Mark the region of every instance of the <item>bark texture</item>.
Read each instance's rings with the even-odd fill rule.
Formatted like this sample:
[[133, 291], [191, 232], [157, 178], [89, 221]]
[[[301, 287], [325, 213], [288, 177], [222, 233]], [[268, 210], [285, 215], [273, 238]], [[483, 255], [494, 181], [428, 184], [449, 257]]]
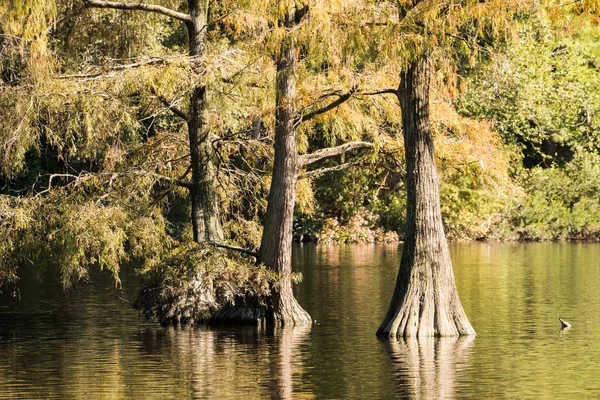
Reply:
[[298, 61], [298, 51], [292, 38], [288, 37], [283, 41], [277, 63], [276, 119], [274, 163], [271, 183], [260, 251], [260, 258], [268, 267], [277, 271], [280, 277], [278, 290], [272, 295], [272, 317], [275, 324], [290, 325], [311, 325], [311, 319], [309, 315], [298, 303], [293, 294], [291, 281], [292, 263], [293, 215], [295, 200], [298, 155], [296, 141], [296, 134], [295, 119], [297, 114], [294, 103], [296, 92], [295, 74]]
[[399, 271], [393, 296], [387, 313], [378, 331], [378, 336], [454, 336], [475, 334], [462, 307], [456, 287], [449, 251], [443, 228], [439, 198], [439, 185], [435, 162], [433, 140], [431, 133], [429, 115], [429, 100], [431, 65], [429, 58], [423, 55], [401, 73], [401, 81], [398, 93], [402, 114], [403, 131], [407, 170], [407, 204], [406, 237]]
[[[208, 242], [221, 243], [224, 238], [217, 201], [217, 197], [215, 185], [216, 173], [213, 161], [212, 137], [207, 122], [207, 91], [206, 86], [195, 86], [191, 93], [187, 124], [188, 128], [192, 174], [192, 184], [190, 190], [192, 206], [192, 215], [193, 235], [195, 242]], [[208, 0], [189, 0], [188, 4], [191, 20], [186, 22], [189, 38], [189, 56], [202, 56], [205, 51], [205, 42], [206, 26], [208, 22]]]

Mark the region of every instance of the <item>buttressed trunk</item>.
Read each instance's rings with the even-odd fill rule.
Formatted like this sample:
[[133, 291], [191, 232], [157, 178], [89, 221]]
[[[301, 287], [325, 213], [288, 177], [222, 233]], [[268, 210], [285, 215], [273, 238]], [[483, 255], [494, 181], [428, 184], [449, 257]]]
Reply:
[[261, 261], [279, 274], [279, 291], [272, 296], [273, 319], [275, 323], [285, 325], [311, 325], [311, 319], [309, 315], [298, 303], [293, 294], [291, 281], [292, 265], [292, 239], [293, 219], [297, 174], [297, 162], [298, 156], [296, 142], [296, 128], [294, 124], [296, 113], [294, 102], [296, 94], [296, 85], [295, 76], [298, 60], [297, 48], [292, 38], [288, 37], [283, 41], [277, 63], [276, 126], [275, 134], [273, 175], [268, 198], [268, 203], [260, 251]]
[[434, 155], [434, 149], [429, 120], [429, 99], [431, 72], [431, 63], [427, 56], [423, 55], [401, 73], [401, 79], [398, 95], [401, 107], [407, 174], [407, 202], [406, 235], [400, 267], [393, 296], [387, 313], [377, 333], [380, 336], [453, 336], [475, 334], [474, 330], [468, 321], [457, 292], [449, 251], [443, 228], [439, 197], [439, 185]]
[[[224, 237], [218, 208], [215, 184], [216, 173], [213, 161], [212, 135], [207, 123], [207, 86], [196, 86], [191, 90], [189, 111], [187, 124], [188, 128], [192, 174], [191, 198], [192, 204], [192, 216], [193, 234], [195, 242], [222, 242]], [[205, 51], [205, 37], [208, 14], [208, 0], [189, 0], [188, 3], [191, 20], [186, 23], [189, 37], [189, 55], [193, 57], [203, 55]], [[199, 67], [199, 60], [193, 60], [196, 66]]]

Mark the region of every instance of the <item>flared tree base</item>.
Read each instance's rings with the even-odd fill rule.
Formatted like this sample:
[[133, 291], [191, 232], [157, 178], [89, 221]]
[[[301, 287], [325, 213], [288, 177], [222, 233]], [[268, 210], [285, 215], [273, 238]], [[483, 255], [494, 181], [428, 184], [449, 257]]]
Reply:
[[400, 309], [392, 318], [384, 320], [377, 332], [377, 336], [394, 338], [401, 337], [429, 337], [434, 336], [441, 337], [471, 335], [475, 335], [475, 331], [470, 324], [465, 315], [463, 310], [450, 310], [444, 306], [436, 310], [427, 300], [420, 306], [420, 301], [415, 299], [415, 301], [408, 301], [409, 305]]
[[401, 263], [392, 299], [386, 315], [377, 333], [379, 336], [398, 337], [454, 336], [476, 334], [468, 321], [457, 292], [448, 245], [445, 237], [440, 204], [439, 185], [429, 113], [429, 95], [433, 61], [429, 53], [423, 53], [409, 64], [400, 74], [400, 85], [397, 92], [401, 110], [406, 163], [407, 204], [405, 238]]
[[292, 290], [291, 281], [287, 280], [284, 282], [280, 282], [279, 292], [274, 294], [272, 298], [272, 319], [274, 324], [285, 326], [307, 326], [312, 324], [312, 320], [310, 316], [300, 305], [295, 298]]
[[452, 336], [474, 335], [475, 331], [471, 325], [461, 304], [454, 278], [448, 247], [442, 241], [442, 244], [426, 251], [413, 251], [410, 246], [405, 247], [395, 290], [387, 313], [377, 333], [377, 336], [404, 337]]

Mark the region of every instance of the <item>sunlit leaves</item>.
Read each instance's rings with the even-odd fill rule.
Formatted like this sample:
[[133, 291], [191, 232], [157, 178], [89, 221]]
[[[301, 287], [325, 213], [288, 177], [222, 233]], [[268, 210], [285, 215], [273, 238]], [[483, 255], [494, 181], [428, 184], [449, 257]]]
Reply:
[[531, 157], [533, 152], [540, 152], [535, 157], [541, 158], [548, 157], [550, 164], [557, 155], [556, 162], [560, 163], [565, 161], [561, 156], [542, 149], [545, 143], [553, 142], [574, 150], [598, 151], [599, 139], [596, 133], [599, 125], [600, 99], [596, 89], [600, 82], [600, 73], [590, 61], [592, 54], [588, 55], [585, 42], [575, 37], [561, 41], [550, 34], [547, 28], [538, 25], [521, 31], [522, 41], [510, 49], [505, 56], [497, 55], [485, 70], [474, 78], [460, 106], [472, 116], [493, 118], [495, 129], [501, 133], [506, 140], [534, 147], [525, 150]]

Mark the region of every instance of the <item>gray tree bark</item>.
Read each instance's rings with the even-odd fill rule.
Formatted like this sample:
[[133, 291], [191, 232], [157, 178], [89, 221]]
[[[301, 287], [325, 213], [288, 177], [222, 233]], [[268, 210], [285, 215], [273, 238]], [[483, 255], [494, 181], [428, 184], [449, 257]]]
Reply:
[[406, 235], [400, 267], [392, 299], [387, 314], [377, 332], [377, 336], [454, 336], [476, 334], [467, 318], [459, 298], [453, 273], [449, 250], [443, 228], [439, 197], [439, 185], [434, 155], [433, 139], [431, 133], [429, 115], [429, 99], [431, 72], [431, 63], [429, 57], [422, 55], [402, 72], [398, 94], [402, 115], [404, 142], [407, 167], [407, 204]]
[[[192, 89], [187, 122], [188, 130], [192, 176], [190, 192], [192, 205], [192, 215], [193, 237], [196, 242], [210, 242], [221, 243], [224, 238], [217, 201], [217, 197], [215, 185], [216, 173], [213, 161], [212, 135], [207, 122], [207, 86], [197, 86]], [[209, 0], [189, 0], [188, 4], [191, 20], [186, 22], [189, 39], [189, 55], [193, 57], [205, 55], [205, 44], [206, 26], [208, 22]], [[195, 66], [199, 67], [199, 60], [193, 60]]]
[[[298, 50], [293, 38], [289, 36], [282, 43], [277, 61], [277, 75], [275, 148], [273, 172], [260, 250], [260, 259], [268, 267], [279, 273], [279, 287], [272, 297], [273, 320], [276, 324], [287, 325], [310, 325], [312, 321], [309, 314], [299, 305], [293, 294], [291, 278], [292, 268], [292, 243], [293, 215], [295, 200], [298, 165], [298, 158], [295, 121], [297, 114], [295, 106], [296, 88], [296, 72], [298, 61]], [[294, 6], [285, 20], [286, 27], [294, 24]]]

